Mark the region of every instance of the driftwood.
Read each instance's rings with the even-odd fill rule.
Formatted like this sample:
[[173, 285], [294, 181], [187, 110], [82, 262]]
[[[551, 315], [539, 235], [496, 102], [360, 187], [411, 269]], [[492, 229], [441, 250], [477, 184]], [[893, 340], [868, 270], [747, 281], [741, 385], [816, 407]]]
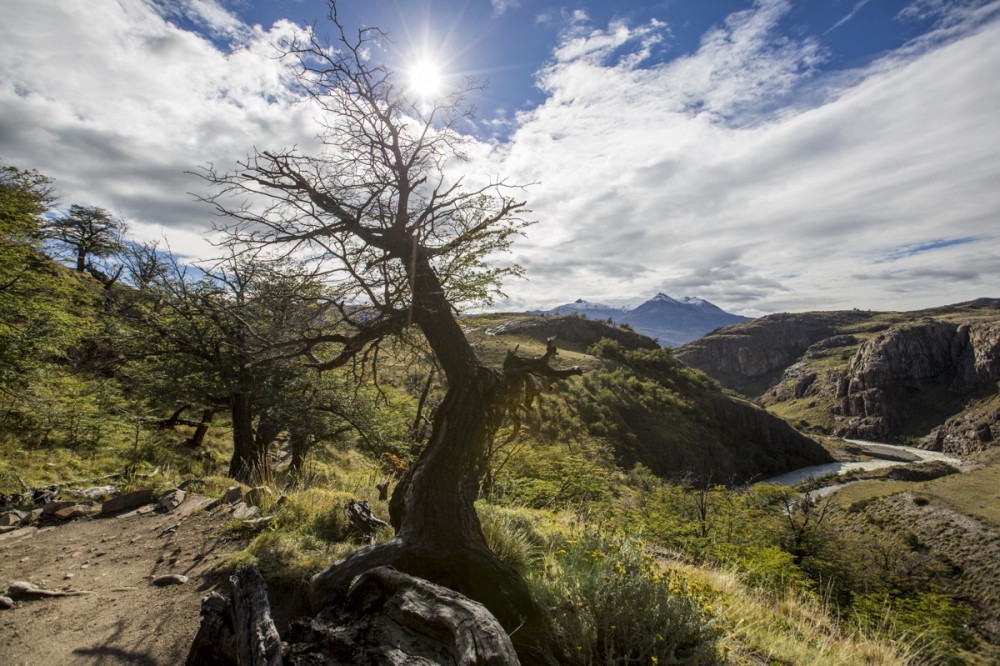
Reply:
[[91, 594], [91, 591], [81, 590], [66, 590], [64, 591], [43, 589], [32, 583], [25, 581], [15, 581], [10, 583], [8, 588], [8, 592], [11, 596], [28, 597], [61, 597], [78, 596]]
[[200, 627], [187, 657], [186, 666], [282, 666], [281, 641], [271, 616], [265, 581], [256, 566], [250, 565], [240, 570], [229, 579], [232, 587], [231, 597], [227, 598], [214, 591], [202, 600]]
[[360, 537], [370, 543], [374, 543], [374, 539], [377, 531], [380, 526], [388, 526], [388, 523], [374, 517], [369, 502], [363, 501], [351, 500], [344, 506], [351, 526]]

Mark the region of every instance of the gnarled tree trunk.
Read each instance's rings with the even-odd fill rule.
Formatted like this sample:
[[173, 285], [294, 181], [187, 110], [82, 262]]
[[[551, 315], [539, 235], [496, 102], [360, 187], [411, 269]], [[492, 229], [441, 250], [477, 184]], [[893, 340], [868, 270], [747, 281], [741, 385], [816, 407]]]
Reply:
[[[487, 546], [475, 508], [486, 448], [498, 429], [511, 403], [519, 402], [527, 373], [547, 370], [548, 359], [556, 352], [552, 345], [544, 358], [509, 364], [504, 374], [480, 364], [446, 301], [441, 286], [425, 258], [418, 254], [413, 281], [413, 319], [424, 333], [448, 379], [449, 389], [435, 417], [428, 445], [408, 473], [398, 482], [390, 502], [390, 521], [397, 533], [389, 542], [362, 548], [313, 577], [309, 588], [314, 607], [337, 601], [355, 576], [374, 567], [387, 565], [448, 587], [484, 604], [508, 631], [538, 616], [538, 608], [522, 575], [501, 561]], [[580, 372], [578, 368], [550, 373], [562, 376]]]

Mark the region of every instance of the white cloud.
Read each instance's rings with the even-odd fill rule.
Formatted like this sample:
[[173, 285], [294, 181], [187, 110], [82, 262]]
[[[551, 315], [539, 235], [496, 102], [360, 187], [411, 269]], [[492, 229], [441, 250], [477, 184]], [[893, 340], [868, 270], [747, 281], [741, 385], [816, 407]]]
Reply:
[[[314, 133], [309, 112], [287, 86], [286, 64], [274, 58], [272, 43], [290, 34], [294, 26], [283, 21], [267, 31], [244, 26], [210, 0], [162, 3], [91, 0], [85, 3], [35, 0], [29, 3], [7, 3], [4, 10], [5, 36], [0, 42], [0, 154], [9, 163], [37, 169], [55, 178], [65, 201], [104, 206], [124, 216], [141, 240], [166, 234], [181, 253], [206, 252], [202, 234], [211, 227], [212, 211], [185, 193], [202, 189], [202, 182], [184, 172], [213, 161], [225, 167], [251, 149], [308, 143]], [[195, 33], [180, 29], [166, 20], [182, 13], [230, 36], [233, 50], [225, 53]], [[43, 42], [38, 35], [53, 35]]]
[[[999, 109], [1000, 24], [983, 22], [983, 9], [961, 8], [969, 20], [941, 20], [942, 30], [858, 73], [823, 79], [814, 70], [825, 54], [817, 42], [782, 37], [775, 28], [790, 4], [764, 1], [707, 34], [696, 53], [656, 67], [620, 58], [624, 49], [641, 50], [641, 29], [613, 23], [606, 31], [577, 26], [556, 51], [553, 62], [540, 73], [540, 84], [549, 96], [545, 104], [520, 116], [520, 127], [503, 153], [501, 170], [525, 181], [537, 181], [529, 203], [540, 222], [515, 250], [528, 269], [529, 282], [509, 285], [513, 305], [558, 303], [581, 296], [596, 301], [660, 291], [701, 296], [732, 309], [774, 310], [849, 307], [894, 308], [919, 307], [991, 295], [1000, 280], [1000, 234], [994, 231], [1000, 211]], [[876, 265], [898, 247], [971, 236], [978, 242], [938, 248]], [[812, 87], [808, 109], [788, 105], [804, 85]], [[607, 274], [606, 262], [615, 258], [632, 268], [620, 277]]]
[[503, 14], [510, 9], [516, 8], [520, 6], [520, 0], [490, 0], [490, 3], [494, 11], [494, 16], [498, 16]]
[[[479, 172], [537, 184], [527, 194], [537, 225], [513, 247], [530, 280], [507, 285], [513, 307], [551, 305], [580, 297], [607, 302], [661, 292], [705, 297], [730, 309], [751, 312], [843, 307], [882, 308], [920, 307], [990, 295], [1000, 281], [1000, 159], [999, 87], [994, 74], [1000, 70], [1000, 2], [922, 0], [900, 20], [933, 18], [939, 28], [865, 69], [836, 75], [817, 73], [826, 53], [818, 41], [785, 37], [777, 26], [791, 6], [788, 0], [763, 0], [706, 34], [695, 53], [655, 66], [650, 55], [671, 41], [671, 27], [658, 22], [597, 26], [581, 11], [538, 18], [566, 26], [562, 39], [537, 77], [547, 101], [515, 118], [510, 141], [469, 146], [473, 184]], [[251, 149], [309, 144], [315, 131], [310, 111], [287, 86], [287, 70], [270, 45], [296, 28], [286, 21], [266, 29], [243, 25], [214, 0], [91, 0], [86, 3], [36, 0], [6, 4], [0, 46], [0, 158], [54, 176], [67, 202], [104, 206], [125, 217], [142, 239], [167, 233], [176, 252], [205, 252], [201, 234], [212, 225], [211, 211], [183, 193], [201, 188], [202, 182], [183, 173], [211, 160], [225, 168]], [[180, 17], [209, 31], [215, 43], [170, 23]]]

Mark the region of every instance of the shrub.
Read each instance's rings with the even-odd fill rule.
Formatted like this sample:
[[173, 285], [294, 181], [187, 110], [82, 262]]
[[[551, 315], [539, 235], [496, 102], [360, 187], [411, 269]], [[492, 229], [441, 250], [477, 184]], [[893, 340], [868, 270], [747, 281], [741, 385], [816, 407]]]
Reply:
[[714, 622], [711, 602], [716, 593], [710, 588], [676, 571], [661, 572], [645, 551], [643, 542], [630, 538], [603, 539], [598, 535], [586, 535], [566, 542], [548, 554], [545, 568], [529, 578], [536, 596], [548, 613], [549, 640], [535, 656], [541, 662], [555, 664], [721, 664], [717, 644], [722, 632]]
[[527, 509], [520, 509], [479, 502], [477, 508], [486, 542], [493, 552], [505, 563], [524, 574], [532, 560], [541, 559], [545, 537], [538, 531], [536, 522]]

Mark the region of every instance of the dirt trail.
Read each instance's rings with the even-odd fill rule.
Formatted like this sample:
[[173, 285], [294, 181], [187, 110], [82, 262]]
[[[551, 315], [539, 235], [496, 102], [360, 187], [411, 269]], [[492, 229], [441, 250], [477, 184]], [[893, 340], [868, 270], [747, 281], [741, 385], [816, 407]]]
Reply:
[[[90, 594], [57, 598], [19, 599], [12, 609], [0, 610], [0, 666], [47, 664], [137, 664], [145, 666], [170, 666], [183, 663], [199, 623], [200, 599], [224, 578], [212, 570], [246, 543], [229, 541], [220, 537], [220, 527], [229, 515], [210, 512], [188, 513], [197, 498], [190, 498], [171, 513], [87, 518], [35, 531], [27, 529], [0, 537], [0, 595], [12, 581], [28, 581], [48, 590], [87, 590]], [[180, 574], [189, 578], [185, 584], [157, 587], [152, 580], [165, 574]]]

